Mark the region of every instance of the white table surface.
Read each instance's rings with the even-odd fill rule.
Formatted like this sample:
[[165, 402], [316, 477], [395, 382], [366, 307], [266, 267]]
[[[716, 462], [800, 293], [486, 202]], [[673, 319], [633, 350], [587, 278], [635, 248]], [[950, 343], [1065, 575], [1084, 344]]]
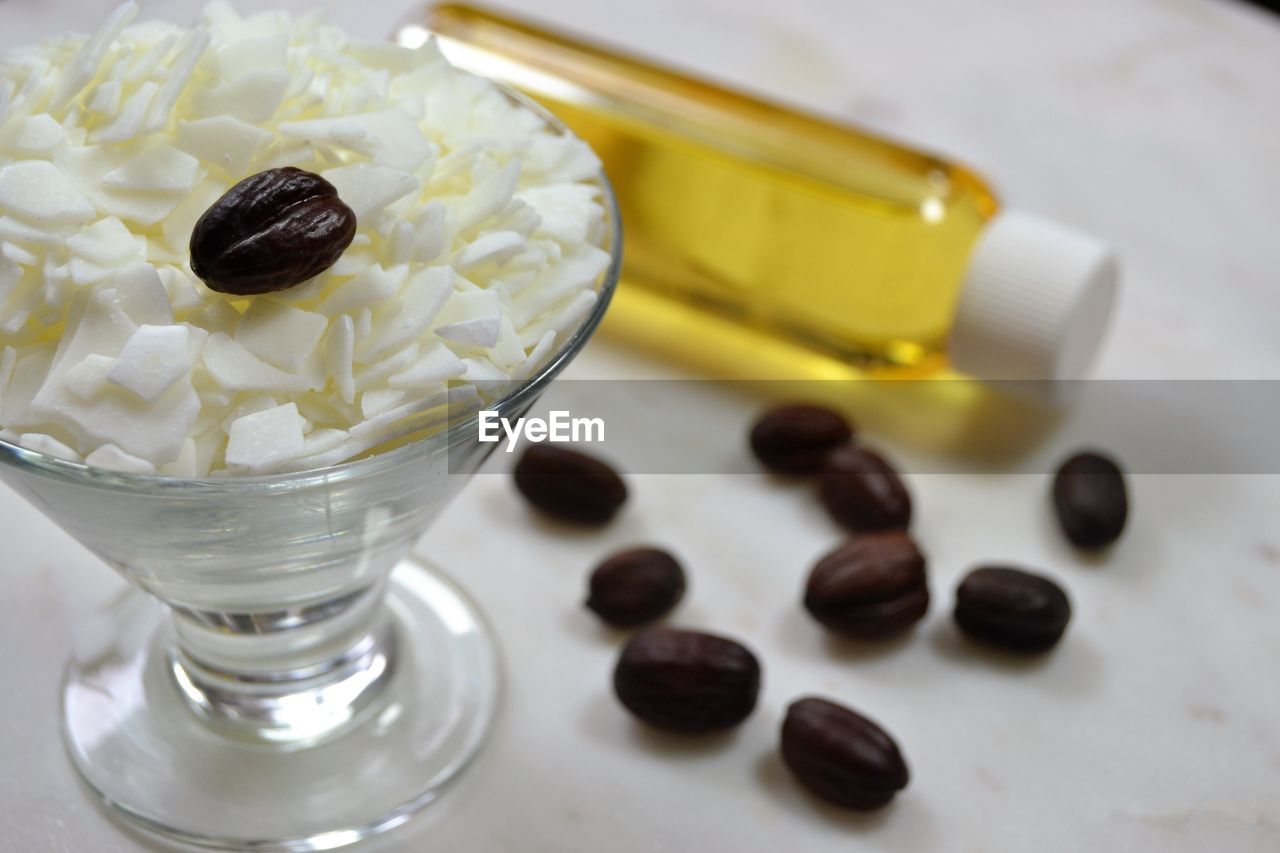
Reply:
[[[708, 475], [635, 477], [628, 511], [604, 532], [567, 535], [532, 519], [503, 476], [480, 476], [426, 536], [420, 550], [460, 578], [486, 609], [502, 638], [508, 669], [507, 705], [483, 756], [448, 795], [407, 827], [360, 849], [384, 851], [1013, 851], [1277, 851], [1280, 838], [1280, 475], [1136, 476], [1131, 483], [1134, 511], [1125, 541], [1105, 566], [1083, 564], [1060, 543], [1045, 505], [1045, 476], [911, 475], [921, 510], [915, 532], [931, 556], [935, 610], [912, 639], [869, 654], [833, 648], [795, 604], [806, 567], [838, 538], [809, 497], [762, 478]], [[607, 0], [539, 0], [538, 14], [633, 49], [950, 152], [990, 174], [1011, 201], [1112, 237], [1125, 254], [1127, 280], [1115, 332], [1097, 371], [1102, 378], [1280, 378], [1280, 20], [1243, 6], [1205, 0], [886, 2], [882, 0]], [[0, 567], [0, 851], [132, 851], [153, 848], [101, 814], [77, 785], [59, 742], [56, 695], [73, 625], [121, 584], [35, 510], [0, 486]], [[622, 714], [607, 689], [617, 642], [579, 608], [586, 570], [613, 547], [644, 540], [671, 544], [691, 569], [693, 588], [676, 621], [745, 636], [766, 661], [760, 710], [733, 736], [703, 746], [647, 735]], [[774, 757], [776, 729], [786, 702], [809, 691], [837, 695], [885, 722], [905, 747], [913, 783], [891, 808], [871, 817], [843, 816], [797, 792]], [[1078, 612], [1066, 642], [1044, 663], [1013, 667], [963, 646], [945, 617], [956, 578], [977, 559], [1010, 557], [1048, 569], [1068, 584]], [[2, 0], [0, 45], [96, 20], [113, 0]], [[680, 375], [599, 338], [572, 368], [577, 376]], [[328, 0], [333, 18], [363, 36], [385, 36], [404, 7], [394, 0]], [[1174, 403], [1177, 386], [1151, 385]], [[739, 403], [745, 425], [754, 403]], [[273, 4], [306, 9], [309, 0]]]

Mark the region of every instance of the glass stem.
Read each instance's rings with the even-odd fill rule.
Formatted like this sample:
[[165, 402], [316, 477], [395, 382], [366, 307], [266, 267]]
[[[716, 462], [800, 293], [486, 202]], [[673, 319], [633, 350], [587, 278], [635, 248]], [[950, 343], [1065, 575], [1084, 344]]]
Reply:
[[172, 675], [189, 706], [217, 731], [237, 739], [284, 745], [310, 744], [340, 732], [375, 705], [393, 674], [395, 633], [384, 603], [385, 582], [368, 588], [315, 605], [249, 613], [215, 612], [172, 608], [175, 639], [170, 659]]

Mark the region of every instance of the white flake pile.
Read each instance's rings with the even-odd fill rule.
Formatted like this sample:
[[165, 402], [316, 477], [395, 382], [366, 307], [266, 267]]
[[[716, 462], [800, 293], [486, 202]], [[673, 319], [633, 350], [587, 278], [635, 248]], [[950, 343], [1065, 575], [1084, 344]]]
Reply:
[[[137, 4], [120, 6], [93, 37], [67, 36], [0, 57], [0, 440], [108, 469], [182, 477], [303, 470], [337, 464], [440, 421], [447, 407], [477, 407], [499, 383], [529, 377], [591, 310], [608, 260], [598, 161], [582, 141], [555, 134], [487, 82], [450, 68], [432, 42], [417, 50], [353, 40], [317, 19], [270, 12], [245, 18], [220, 1], [209, 5], [195, 30], [158, 22], [135, 23]], [[235, 298], [212, 292], [190, 272], [188, 246], [194, 222], [229, 188], [252, 173], [289, 165], [322, 174], [358, 216], [358, 236], [334, 268], [307, 283], [270, 296]]]

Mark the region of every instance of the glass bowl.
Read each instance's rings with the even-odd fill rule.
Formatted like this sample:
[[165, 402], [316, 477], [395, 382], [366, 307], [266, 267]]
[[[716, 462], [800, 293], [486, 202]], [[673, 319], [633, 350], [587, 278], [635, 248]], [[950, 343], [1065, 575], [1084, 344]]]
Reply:
[[[436, 797], [481, 748], [500, 701], [500, 668], [494, 636], [473, 602], [444, 574], [408, 556], [413, 544], [497, 445], [479, 442], [477, 416], [473, 414], [441, 431], [361, 460], [297, 474], [197, 480], [119, 474], [72, 463], [0, 441], [0, 478], [133, 584], [127, 594], [79, 626], [62, 691], [62, 727], [70, 758], [88, 786], [109, 809], [153, 833], [185, 843], [221, 849], [328, 850], [399, 825]], [[599, 283], [599, 298], [592, 312], [539, 371], [487, 407], [510, 419], [521, 417], [591, 337], [609, 303], [621, 266], [621, 223], [609, 180], [600, 174], [611, 264]], [[512, 90], [502, 89], [561, 134], [569, 133], [554, 117]]]

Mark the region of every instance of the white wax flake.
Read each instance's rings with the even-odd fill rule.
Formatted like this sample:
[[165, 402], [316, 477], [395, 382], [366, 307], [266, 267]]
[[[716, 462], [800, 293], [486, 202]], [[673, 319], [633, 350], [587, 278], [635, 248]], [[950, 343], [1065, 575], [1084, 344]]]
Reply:
[[257, 70], [221, 83], [212, 89], [201, 91], [193, 100], [193, 108], [196, 114], [202, 117], [228, 115], [252, 124], [265, 123], [273, 116], [283, 99], [290, 80], [288, 73], [282, 70]]
[[[42, 295], [45, 306], [56, 311], [65, 307], [72, 294], [80, 289], [72, 280], [67, 266], [57, 267], [47, 258], [43, 268], [43, 287], [38, 290], [31, 288], [30, 278], [25, 282], [28, 293], [27, 298], [35, 299], [38, 292]], [[11, 305], [9, 313], [13, 313], [19, 309]], [[12, 326], [7, 331], [17, 331]], [[34, 310], [34, 306], [28, 306], [28, 310]]]
[[77, 232], [66, 240], [66, 245], [72, 254], [88, 262], [105, 267], [115, 267], [145, 260], [147, 244], [146, 237], [136, 236], [116, 217], [107, 217]]
[[494, 219], [494, 229], [515, 232], [527, 240], [542, 227], [542, 217], [538, 212], [522, 199], [515, 197], [501, 215]]
[[500, 266], [513, 258], [525, 248], [526, 240], [521, 234], [511, 231], [499, 231], [483, 235], [454, 253], [452, 264], [456, 270], [461, 271], [487, 264], [496, 264]]
[[209, 477], [213, 471], [215, 461], [224, 450], [225, 444], [225, 435], [218, 430], [212, 429], [194, 435], [194, 441], [196, 448], [196, 477]]
[[490, 361], [500, 369], [510, 372], [522, 364], [526, 357], [524, 345], [509, 316], [503, 315], [500, 320], [499, 332], [496, 341], [488, 350], [486, 354]]
[[395, 72], [403, 72], [411, 70], [421, 63], [428, 61], [429, 54], [421, 52], [417, 49], [404, 47], [388, 41], [376, 41], [352, 40], [346, 47], [346, 53], [366, 67], [379, 68]]
[[270, 71], [282, 71], [286, 69], [289, 39], [284, 33], [255, 38], [248, 38], [225, 42], [212, 51], [208, 60], [210, 73], [216, 79], [233, 79], [251, 72]]
[[402, 370], [410, 365], [417, 356], [421, 347], [415, 343], [363, 369], [356, 374], [355, 379], [357, 390], [363, 391], [378, 385], [382, 385], [389, 376]]
[[221, 115], [198, 120], [179, 122], [177, 146], [206, 163], [217, 165], [237, 180], [245, 176], [253, 160], [272, 138], [270, 132], [228, 115]]
[[25, 266], [38, 266], [43, 262], [39, 256], [16, 244], [6, 241], [0, 243], [0, 255], [17, 265]]
[[[133, 83], [150, 78], [153, 72], [157, 70], [172, 52], [179, 39], [179, 34], [174, 31], [161, 36], [161, 38], [141, 52], [134, 62], [129, 63], [123, 79], [128, 82]], [[137, 27], [132, 32], [140, 32]]]
[[355, 394], [353, 368], [355, 333], [354, 323], [349, 315], [342, 315], [331, 325], [326, 348], [326, 365], [328, 373], [334, 380], [342, 400], [347, 403], [353, 403]]
[[403, 391], [392, 389], [375, 389], [364, 393], [361, 397], [361, 412], [367, 420], [389, 411], [405, 402], [407, 394]]
[[437, 319], [441, 324], [434, 328], [435, 333], [442, 338], [467, 346], [492, 347], [497, 341], [501, 326], [502, 307], [496, 292], [482, 290], [455, 294], [441, 311]]
[[254, 472], [266, 471], [301, 454], [305, 448], [303, 421], [295, 404], [291, 402], [281, 406], [241, 417], [232, 424], [229, 434], [225, 457], [228, 468]]
[[46, 387], [50, 387], [60, 381], [62, 373], [81, 362], [92, 354], [115, 358], [136, 329], [136, 325], [124, 310], [118, 292], [110, 288], [99, 287], [80, 296], [72, 310], [74, 323], [69, 323], [69, 327], [59, 342], [52, 370], [47, 378]]
[[364, 364], [375, 360], [383, 354], [397, 350], [419, 337], [444, 306], [452, 291], [453, 272], [450, 268], [430, 267], [412, 276], [402, 292], [400, 299], [375, 325], [376, 334], [357, 334], [356, 358]]
[[78, 258], [73, 258], [65, 268], [58, 268], [47, 271], [47, 279], [56, 276], [66, 276], [74, 284], [82, 287], [86, 285], [99, 283], [111, 277], [113, 269], [96, 265]]
[[154, 402], [172, 384], [189, 373], [192, 366], [188, 353], [191, 338], [189, 328], [184, 325], [159, 326], [141, 325], [127, 342], [107, 377], [108, 381], [131, 391], [148, 402]]
[[88, 111], [102, 115], [115, 115], [119, 110], [123, 95], [124, 87], [119, 81], [109, 80], [103, 82], [97, 86], [87, 104]]
[[160, 223], [183, 199], [178, 195], [130, 192], [103, 186], [103, 180], [108, 173], [123, 164], [122, 150], [91, 147], [69, 147], [60, 150], [55, 157], [55, 164], [71, 178], [80, 192], [84, 194], [101, 215], [114, 216], [145, 228]]
[[120, 473], [140, 475], [151, 475], [157, 472], [155, 465], [147, 460], [131, 455], [114, 444], [108, 443], [101, 446], [84, 458], [84, 463], [90, 466]]
[[147, 131], [152, 132], [159, 131], [167, 125], [175, 106], [187, 87], [200, 60], [209, 46], [211, 38], [207, 31], [193, 30], [184, 35], [178, 47], [178, 59], [170, 65], [162, 87], [154, 99], [147, 125]]
[[329, 316], [353, 312], [363, 307], [382, 304], [393, 298], [407, 280], [409, 269], [407, 265], [396, 266], [389, 270], [375, 263], [353, 278], [339, 285], [320, 305], [318, 311]]
[[486, 359], [482, 358], [467, 358], [462, 360], [466, 368], [463, 378], [480, 388], [486, 385], [505, 382], [510, 378], [507, 373], [499, 369]]
[[610, 265], [611, 258], [608, 253], [589, 245], [582, 245], [571, 255], [567, 256], [542, 274], [534, 286], [529, 287], [514, 297], [513, 301], [515, 325], [522, 330], [526, 324], [566, 296], [589, 289]]
[[316, 171], [323, 168], [328, 162], [321, 162], [320, 154], [313, 145], [302, 141], [292, 142], [281, 139], [272, 144], [258, 159], [253, 166], [255, 172], [265, 170], [297, 166], [302, 163], [310, 171]]
[[282, 135], [338, 145], [365, 154], [374, 164], [413, 173], [434, 155], [434, 149], [414, 120], [403, 110], [391, 110], [377, 113], [282, 123], [278, 130]]
[[599, 297], [595, 291], [582, 291], [571, 296], [562, 304], [543, 317], [522, 329], [520, 333], [522, 343], [527, 346], [531, 345], [549, 331], [561, 333], [577, 326], [594, 307]]
[[74, 449], [48, 435], [37, 433], [27, 433], [20, 436], [18, 442], [22, 447], [35, 452], [79, 463], [81, 457]]
[[67, 143], [67, 132], [51, 115], [41, 113], [15, 121], [5, 134], [5, 145], [17, 153], [28, 156], [48, 156]]
[[297, 373], [314, 352], [328, 326], [328, 317], [302, 310], [267, 299], [259, 298], [252, 301], [243, 315], [235, 335], [236, 341], [252, 353], [273, 366], [291, 373]]
[[179, 312], [186, 312], [203, 304], [203, 297], [196, 279], [182, 270], [174, 267], [163, 267], [158, 269], [165, 290], [175, 314]]
[[173, 322], [172, 308], [157, 270], [150, 265], [138, 264], [117, 272], [109, 283], [126, 315], [136, 324], [168, 325]]
[[[431, 177], [431, 183], [434, 187], [441, 188], [453, 185], [461, 175], [471, 167], [483, 150], [483, 146], [480, 142], [471, 141], [458, 144], [447, 151], [437, 161]], [[428, 111], [436, 121], [441, 120], [440, 111], [429, 104]]]
[[[453, 399], [453, 391], [458, 389], [451, 389], [397, 406], [353, 426], [350, 431], [352, 438], [364, 438], [373, 437], [375, 441], [385, 440], [388, 429], [407, 417], [421, 414], [451, 403]], [[473, 394], [475, 389], [466, 389]]]
[[539, 187], [533, 187], [520, 191], [516, 197], [525, 202], [542, 217], [538, 231], [567, 246], [575, 246], [587, 242], [592, 228], [603, 218], [603, 209], [596, 200], [600, 190], [590, 185], [568, 183]]
[[240, 320], [241, 314], [227, 302], [216, 299], [207, 299], [189, 314], [186, 321], [207, 331], [211, 334], [222, 333], [229, 337], [233, 334]]
[[56, 165], [46, 161], [21, 161], [0, 168], [0, 209], [38, 225], [61, 225], [85, 223], [94, 218], [96, 211], [90, 202]]
[[81, 445], [88, 446], [109, 443], [154, 465], [164, 464], [177, 457], [200, 411], [201, 403], [190, 382], [181, 381], [174, 384], [152, 404], [127, 394], [104, 394], [89, 402], [76, 400], [59, 385], [44, 387], [33, 403], [33, 410], [77, 437]]
[[513, 374], [513, 378], [522, 379], [529, 379], [540, 369], [551, 354], [557, 339], [557, 334], [553, 329], [543, 333], [529, 352], [521, 367]]
[[169, 461], [176, 456], [200, 408], [200, 400], [189, 382], [176, 383], [153, 403], [147, 403], [131, 395], [100, 395], [86, 399], [70, 392], [64, 380], [66, 375], [92, 354], [113, 358], [119, 354], [136, 328], [126, 312], [126, 297], [112, 288], [103, 288], [83, 298], [72, 314], [79, 317], [73, 334], [64, 337], [40, 389], [31, 400], [31, 416], [59, 426], [62, 430], [75, 436], [81, 445], [88, 446], [111, 443], [128, 453], [158, 464]]
[[387, 254], [391, 264], [407, 264], [412, 258], [415, 235], [415, 231], [412, 224], [406, 221], [400, 221], [395, 224], [388, 242]]
[[369, 250], [369, 245], [357, 245], [358, 240], [362, 237], [368, 238], [363, 234], [356, 234], [356, 238], [338, 260], [338, 264], [330, 265], [328, 278], [350, 278], [354, 275], [359, 275], [369, 269], [371, 265], [380, 263], [381, 259]]
[[305, 437], [303, 455], [307, 456], [325, 452], [339, 445], [349, 437], [349, 431], [342, 429], [327, 428], [314, 430]]
[[308, 302], [308, 308], [330, 289], [336, 276], [329, 273], [323, 273], [303, 283], [294, 286], [285, 290], [272, 293], [270, 299], [285, 304], [297, 306]]
[[534, 136], [525, 150], [530, 172], [541, 176], [544, 182], [548, 184], [590, 180], [600, 173], [602, 167], [598, 158], [586, 143], [577, 138], [546, 134]]
[[0, 416], [9, 428], [26, 424], [33, 427], [41, 425], [42, 421], [39, 415], [32, 415], [31, 409], [35, 397], [42, 387], [54, 356], [52, 347], [39, 347], [27, 352], [17, 359], [11, 370], [10, 377], [3, 387], [3, 395], [0, 399]]
[[10, 296], [14, 292], [24, 275], [22, 268], [14, 261], [7, 257], [0, 257], [0, 309], [3, 309]]
[[397, 169], [365, 163], [358, 163], [324, 171], [320, 175], [334, 185], [343, 201], [350, 206], [360, 222], [381, 211], [392, 203], [419, 189], [420, 183], [414, 175]]
[[160, 89], [159, 84], [149, 81], [142, 85], [126, 99], [114, 121], [102, 130], [91, 133], [90, 138], [96, 144], [109, 144], [131, 141], [141, 133], [153, 100]]
[[132, 159], [123, 166], [106, 174], [103, 180], [104, 185], [119, 189], [144, 192], [187, 193], [193, 188], [199, 178], [200, 164], [196, 158], [166, 144], [161, 144], [150, 149]]
[[465, 373], [466, 367], [460, 359], [444, 344], [436, 343], [414, 360], [411, 366], [388, 377], [387, 382], [389, 387], [397, 389], [421, 388], [442, 381], [459, 377]]
[[199, 459], [200, 453], [196, 440], [189, 437], [184, 443], [181, 451], [177, 459], [159, 467], [157, 473], [163, 476], [188, 479], [202, 476]]
[[178, 259], [185, 260], [189, 255], [189, 244], [194, 226], [201, 216], [223, 195], [227, 188], [216, 181], [207, 179], [176, 205], [168, 216], [161, 222], [160, 227], [166, 246], [175, 253]]
[[0, 355], [0, 395], [8, 385], [11, 380], [17, 360], [17, 350], [11, 345], [6, 345]]
[[232, 426], [236, 420], [248, 415], [269, 410], [285, 404], [274, 396], [262, 394], [254, 396], [235, 406], [219, 425], [223, 432], [229, 434]]
[[430, 263], [439, 257], [449, 242], [448, 223], [448, 209], [437, 200], [427, 204], [420, 215], [415, 237], [413, 252], [413, 259], [422, 263]]
[[457, 214], [459, 229], [466, 231], [480, 224], [506, 207], [513, 197], [521, 171], [521, 163], [517, 160], [513, 160], [474, 187], [457, 207]]
[[44, 291], [39, 276], [32, 274], [27, 274], [20, 279], [0, 313], [0, 333], [15, 335], [25, 326], [34, 313]]
[[22, 244], [43, 246], [48, 247], [62, 245], [67, 239], [60, 228], [37, 228], [6, 216], [0, 216], [0, 239], [11, 240]]
[[58, 81], [58, 88], [54, 100], [55, 107], [60, 107], [72, 100], [95, 76], [105, 56], [124, 28], [138, 15], [140, 8], [136, 2], [126, 2], [114, 10], [95, 34], [88, 39], [74, 57], [65, 67]]
[[316, 377], [309, 372], [291, 373], [279, 369], [260, 359], [226, 334], [219, 332], [211, 335], [205, 346], [202, 364], [211, 377], [223, 388], [230, 391], [254, 391], [296, 393], [318, 390], [323, 386], [323, 377]]
[[66, 371], [63, 377], [63, 383], [66, 390], [77, 399], [84, 402], [94, 401], [106, 388], [108, 375], [117, 362], [114, 358], [94, 353], [89, 355], [77, 364]]

